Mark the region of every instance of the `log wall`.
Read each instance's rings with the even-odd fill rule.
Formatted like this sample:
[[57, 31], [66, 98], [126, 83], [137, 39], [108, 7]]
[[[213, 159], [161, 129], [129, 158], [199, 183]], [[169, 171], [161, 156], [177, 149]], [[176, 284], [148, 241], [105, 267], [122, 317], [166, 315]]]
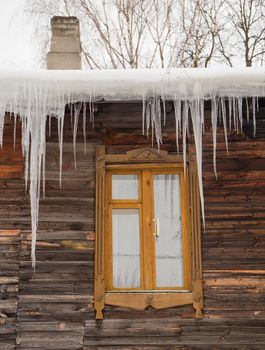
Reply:
[[[87, 153], [83, 152], [84, 147], [82, 131], [80, 126], [77, 141], [77, 170], [74, 165], [70, 117], [65, 124], [62, 189], [59, 188], [58, 178], [59, 158], [56, 121], [52, 125], [52, 132], [47, 144], [46, 198], [41, 200], [37, 250], [37, 267], [35, 272], [31, 269], [30, 252], [30, 211], [28, 194], [24, 191], [23, 161], [19, 145], [20, 131], [17, 126], [17, 148], [13, 149], [13, 121], [8, 119], [5, 132], [5, 144], [0, 157], [0, 350], [38, 350], [140, 349], [264, 349], [265, 340], [265, 181], [265, 139], [263, 133], [254, 141], [248, 132], [242, 135], [229, 134], [229, 156], [225, 150], [224, 136], [220, 130], [217, 143], [218, 155], [217, 161], [218, 177], [217, 181], [213, 173], [211, 132], [207, 129], [204, 140], [204, 179], [206, 227], [202, 235], [204, 293], [204, 319], [195, 321], [192, 305], [162, 310], [135, 311], [107, 306], [104, 313], [104, 321], [95, 321], [93, 306], [93, 271], [95, 228], [95, 149], [97, 144], [105, 144], [108, 152], [119, 152], [151, 144], [151, 137], [141, 136], [141, 104], [101, 104], [95, 119], [95, 128], [89, 127], [87, 131]], [[163, 149], [175, 152], [174, 120], [169, 104], [167, 125], [165, 129]]]

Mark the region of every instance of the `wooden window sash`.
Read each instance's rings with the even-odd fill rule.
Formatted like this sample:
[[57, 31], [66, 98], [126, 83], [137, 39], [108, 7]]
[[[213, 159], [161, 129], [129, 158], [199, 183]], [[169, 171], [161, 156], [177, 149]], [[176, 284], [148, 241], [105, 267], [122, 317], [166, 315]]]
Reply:
[[[190, 260], [190, 242], [187, 215], [188, 217], [187, 188], [185, 177], [184, 179], [183, 163], [181, 168], [176, 167], [175, 172], [172, 168], [164, 169], [164, 165], [161, 165], [159, 169], [155, 170], [151, 170], [151, 185], [152, 201], [154, 204], [154, 176], [161, 174], [161, 175], [168, 174], [178, 174], [180, 181], [180, 188], [181, 210], [181, 218], [182, 240], [183, 262], [184, 269], [183, 273], [184, 277], [184, 281], [183, 286], [175, 287], [166, 287], [168, 286], [160, 287], [156, 287], [156, 266], [155, 249], [155, 245], [156, 241], [153, 239], [153, 247], [154, 251], [153, 258], [153, 265], [154, 269], [153, 274], [154, 277], [153, 290], [161, 291], [166, 290], [179, 291], [186, 290], [190, 290], [191, 285], [190, 280], [190, 271], [191, 267]], [[151, 217], [154, 217], [154, 207], [152, 204], [151, 209]]]
[[[107, 167], [107, 176], [106, 181], [108, 190], [107, 193], [107, 203], [116, 203], [120, 204], [125, 203], [141, 203], [142, 201], [142, 193], [143, 191], [142, 186], [142, 182], [141, 178], [142, 176], [141, 171], [137, 170], [133, 170], [131, 171], [126, 169], [122, 169], [122, 167], [119, 171], [118, 169], [114, 170], [109, 170]], [[116, 174], [123, 175], [137, 175], [138, 177], [138, 199], [113, 199], [112, 196], [112, 175], [118, 175]]]
[[[106, 290], [114, 292], [115, 291], [132, 291], [143, 290], [144, 284], [142, 272], [144, 268], [143, 261], [143, 255], [142, 251], [143, 247], [142, 236], [143, 236], [142, 221], [143, 221], [142, 214], [142, 204], [126, 203], [120, 204], [114, 203], [116, 204], [109, 204], [108, 209], [108, 216], [106, 222], [106, 236], [107, 240], [105, 241], [105, 245], [108, 249], [105, 249], [106, 263], [106, 269], [105, 267], [106, 272], [105, 276], [106, 284]], [[113, 268], [112, 239], [112, 234], [111, 230], [112, 222], [112, 209], [137, 209], [139, 210], [140, 238], [139, 236], [140, 246], [140, 288], [121, 288], [113, 287], [113, 271], [112, 266]]]
[[[111, 292], [118, 291], [141, 291], [145, 290], [160, 291], [174, 291], [190, 290], [190, 267], [189, 240], [187, 226], [187, 193], [183, 169], [164, 168], [162, 164], [157, 170], [150, 168], [146, 171], [145, 167], [141, 171], [135, 172], [116, 169], [117, 170], [107, 172], [107, 206], [106, 235], [105, 244], [106, 248], [105, 252], [106, 258], [106, 290]], [[177, 286], [171, 287], [167, 286], [159, 287], [156, 286], [156, 241], [153, 236], [154, 228], [153, 220], [154, 214], [154, 175], [174, 174], [178, 175], [180, 179], [181, 199], [182, 233], [182, 237], [184, 276], [184, 281], [183, 286]], [[113, 260], [112, 255], [112, 236], [111, 231], [112, 223], [112, 217], [111, 213], [113, 208], [122, 209], [132, 208], [133, 209], [139, 209], [140, 237], [140, 262], [141, 285], [137, 288], [114, 288], [112, 282], [113, 278], [112, 273]], [[120, 200], [114, 200], [112, 197], [112, 176], [118, 174], [138, 175], [138, 200], [130, 200], [126, 199]], [[142, 203], [142, 206], [137, 205], [137, 203]], [[144, 199], [142, 202], [141, 192]]]

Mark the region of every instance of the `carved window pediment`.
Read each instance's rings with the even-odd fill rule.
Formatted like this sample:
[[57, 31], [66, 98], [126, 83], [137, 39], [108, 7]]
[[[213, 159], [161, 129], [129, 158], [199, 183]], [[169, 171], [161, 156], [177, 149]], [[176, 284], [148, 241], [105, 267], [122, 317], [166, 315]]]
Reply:
[[142, 161], [146, 162], [151, 161], [149, 162], [157, 161], [157, 162], [161, 161], [165, 161], [168, 154], [167, 152], [163, 151], [159, 151], [159, 152], [151, 148], [142, 148], [140, 149], [126, 152], [129, 161]]

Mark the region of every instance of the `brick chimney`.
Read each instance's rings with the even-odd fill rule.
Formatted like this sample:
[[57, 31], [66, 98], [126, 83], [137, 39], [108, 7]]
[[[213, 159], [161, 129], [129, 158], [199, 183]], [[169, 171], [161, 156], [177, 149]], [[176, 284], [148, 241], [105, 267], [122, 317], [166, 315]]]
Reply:
[[56, 16], [51, 19], [51, 28], [52, 34], [51, 43], [51, 47], [50, 51], [47, 55], [47, 70], [53, 70], [57, 69], [60, 70], [68, 70], [82, 69], [81, 62], [81, 50], [80, 33], [79, 20], [75, 17], [62, 17]]

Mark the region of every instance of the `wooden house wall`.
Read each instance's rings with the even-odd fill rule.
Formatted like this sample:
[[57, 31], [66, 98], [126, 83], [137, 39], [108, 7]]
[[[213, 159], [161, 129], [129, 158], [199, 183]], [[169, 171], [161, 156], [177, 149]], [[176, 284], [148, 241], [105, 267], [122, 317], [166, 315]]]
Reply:
[[[97, 144], [105, 144], [108, 152], [119, 152], [148, 145], [152, 141], [141, 134], [141, 104], [101, 104], [96, 116], [94, 130], [90, 125], [87, 131], [87, 151], [85, 155], [81, 119], [77, 140], [77, 170], [74, 163], [70, 117], [66, 118], [64, 140], [62, 188], [60, 190], [58, 179], [59, 157], [56, 119], [52, 124], [52, 132], [47, 144], [46, 183], [46, 198], [41, 200], [37, 250], [37, 271], [32, 271], [30, 257], [30, 215], [29, 196], [25, 191], [23, 173], [23, 161], [20, 148], [20, 130], [17, 126], [17, 147], [13, 149], [13, 120], [7, 119], [4, 148], [0, 152], [0, 344], [0, 350], [22, 349], [27, 350], [48, 349], [52, 350], [125, 349], [264, 349], [265, 339], [265, 183], [265, 139], [263, 133], [254, 141], [248, 133], [241, 135], [230, 133], [229, 156], [225, 148], [224, 136], [220, 130], [217, 147], [217, 159], [218, 179], [213, 173], [211, 131], [207, 129], [204, 137], [203, 170], [205, 198], [205, 212], [206, 226], [202, 233], [204, 296], [204, 319], [195, 321], [192, 305], [162, 310], [137, 311], [106, 306], [103, 321], [96, 321], [93, 306], [93, 270], [95, 227], [95, 149]], [[175, 152], [174, 118], [169, 104], [167, 125], [165, 129], [163, 149]], [[265, 115], [261, 109], [260, 116]]]

